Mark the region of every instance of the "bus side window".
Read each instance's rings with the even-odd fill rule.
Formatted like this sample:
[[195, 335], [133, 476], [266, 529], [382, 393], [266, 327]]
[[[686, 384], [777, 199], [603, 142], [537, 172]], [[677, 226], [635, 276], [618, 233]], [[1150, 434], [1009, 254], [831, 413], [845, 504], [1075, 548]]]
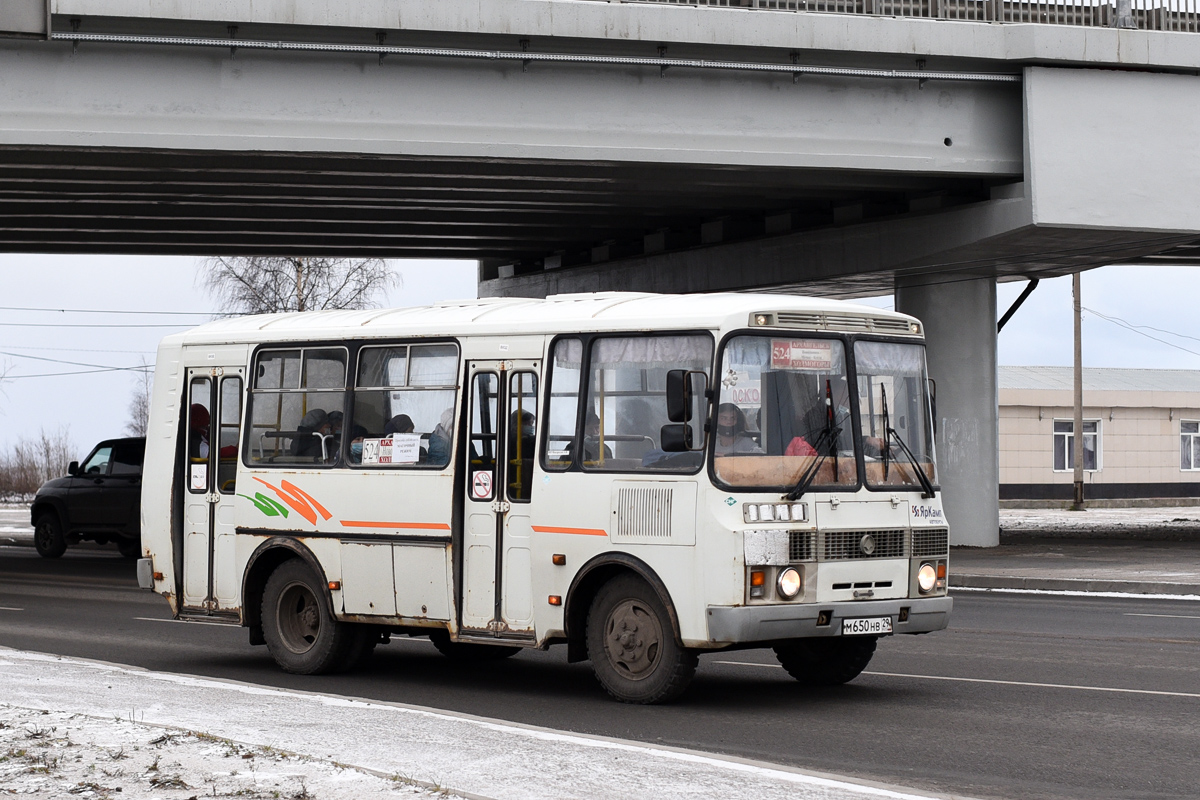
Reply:
[[562, 339], [555, 343], [550, 368], [550, 392], [545, 418], [546, 433], [543, 466], [547, 471], [561, 471], [572, 467], [576, 441], [582, 360], [582, 342], [578, 339]]
[[507, 451], [508, 466], [506, 476], [509, 500], [528, 501], [531, 497], [533, 464], [538, 416], [537, 377], [534, 372], [520, 371], [510, 375], [508, 420], [509, 418], [509, 437]]
[[493, 373], [480, 372], [475, 375], [472, 389], [468, 462], [468, 471], [470, 478], [470, 493], [473, 500], [491, 500], [494, 495], [494, 482], [496, 475], [496, 454], [498, 445], [497, 428], [497, 404], [499, 385], [497, 376]]
[[203, 493], [208, 491], [209, 485], [208, 467], [210, 454], [210, 430], [211, 378], [194, 378], [190, 386], [190, 403], [188, 413], [188, 490], [193, 493]]
[[217, 486], [220, 493], [233, 494], [235, 489], [238, 444], [240, 440], [241, 403], [242, 395], [242, 379], [238, 377], [224, 377], [220, 384], [220, 417], [218, 429], [218, 477]]

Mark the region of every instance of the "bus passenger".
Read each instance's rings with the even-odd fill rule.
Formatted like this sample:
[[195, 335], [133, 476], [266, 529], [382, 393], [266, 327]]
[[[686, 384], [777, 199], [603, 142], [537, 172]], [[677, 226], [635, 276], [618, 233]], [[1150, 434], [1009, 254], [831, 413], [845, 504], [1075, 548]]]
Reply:
[[746, 432], [746, 422], [744, 414], [740, 408], [732, 403], [724, 403], [719, 406], [717, 418], [717, 434], [715, 442], [715, 452], [716, 456], [762, 454], [763, 451]]
[[349, 452], [349, 461], [356, 464], [361, 463], [362, 459], [363, 445], [363, 441], [367, 434], [367, 430], [361, 425], [352, 425], [351, 432], [351, 437]]
[[328, 414], [322, 409], [315, 408], [308, 411], [301, 420], [297, 428], [297, 435], [292, 442], [292, 455], [299, 457], [310, 457], [316, 459], [322, 458], [325, 453], [322, 443], [329, 432]]
[[[596, 462], [601, 460], [600, 437], [600, 421], [598, 415], [593, 411], [589, 410], [585, 424], [585, 435], [582, 449], [584, 462]], [[613, 458], [613, 454], [611, 449], [606, 443], [603, 447], [603, 456], [605, 460]], [[566, 443], [565, 452], [568, 457], [573, 454], [574, 441]]]
[[429, 442], [429, 464], [443, 467], [449, 463], [452, 446], [454, 419], [454, 408], [450, 407], [443, 412], [438, 424], [430, 435]]
[[209, 455], [209, 438], [210, 416], [208, 409], [200, 403], [193, 403], [189, 410], [189, 429], [190, 427], [189, 457], [193, 459], [207, 459]]

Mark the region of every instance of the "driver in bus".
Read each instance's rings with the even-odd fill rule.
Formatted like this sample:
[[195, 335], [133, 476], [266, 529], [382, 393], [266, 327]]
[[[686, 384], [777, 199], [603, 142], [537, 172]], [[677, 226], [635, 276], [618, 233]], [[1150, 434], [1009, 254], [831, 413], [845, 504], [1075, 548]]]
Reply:
[[718, 407], [717, 424], [717, 434], [715, 442], [715, 452], [716, 456], [763, 454], [763, 450], [746, 431], [747, 429], [745, 415], [739, 407], [731, 403], [723, 403]]

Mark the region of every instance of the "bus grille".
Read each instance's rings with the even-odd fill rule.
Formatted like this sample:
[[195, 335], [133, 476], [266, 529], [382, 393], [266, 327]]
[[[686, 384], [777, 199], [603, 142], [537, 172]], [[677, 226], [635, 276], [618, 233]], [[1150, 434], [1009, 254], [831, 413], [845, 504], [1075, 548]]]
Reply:
[[789, 531], [789, 562], [811, 561], [816, 560], [816, 531]]
[[912, 531], [912, 556], [919, 557], [947, 555], [948, 551], [948, 529], [938, 529], [918, 529]]
[[[891, 530], [824, 531], [823, 561], [839, 560], [893, 558], [905, 556], [905, 547], [908, 531], [901, 529]], [[869, 534], [870, 538], [868, 546], [864, 549], [865, 539]]]
[[616, 535], [620, 537], [639, 538], [670, 539], [672, 534], [672, 492], [670, 488], [649, 487], [645, 488], [619, 488], [617, 498]]
[[791, 327], [834, 330], [852, 332], [863, 332], [886, 333], [903, 335], [912, 333], [908, 320], [877, 317], [868, 317], [853, 315], [819, 314], [782, 311], [775, 313], [776, 325]]

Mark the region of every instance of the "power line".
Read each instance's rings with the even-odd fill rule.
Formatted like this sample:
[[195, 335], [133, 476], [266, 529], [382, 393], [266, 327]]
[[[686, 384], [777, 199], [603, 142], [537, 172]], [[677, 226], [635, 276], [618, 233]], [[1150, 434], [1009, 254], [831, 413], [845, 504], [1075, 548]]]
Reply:
[[97, 349], [62, 347], [28, 346], [10, 345], [2, 346], [7, 350], [24, 350], [47, 351], [72, 352], [103, 353], [121, 354], [152, 355], [156, 352], [152, 350], [131, 350]]
[[1200, 353], [1159, 338], [1146, 333], [1129, 324], [1091, 309], [1084, 309], [1093, 314], [1099, 317], [1130, 331], [1168, 346], [1188, 353], [1193, 355], [1200, 356]]
[[191, 324], [96, 324], [70, 323], [22, 323], [0, 322], [0, 326], [7, 327], [48, 328], [122, 328], [126, 329], [135, 328], [185, 328], [195, 326]]
[[126, 368], [117, 367], [113, 368], [108, 368], [54, 373], [50, 373], [23, 375], [11, 375], [3, 377], [4, 382], [31, 378], [39, 378], [78, 375], [126, 371], [132, 368]]
[[1091, 309], [1083, 309], [1111, 320], [1119, 322], [1132, 328], [1142, 328], [1177, 337], [1200, 342], [1200, 337], [1177, 333], [1169, 330], [1157, 328], [1153, 326], [1131, 323], [1119, 317], [1109, 315], [1105, 317], [1105, 315]]
[[150, 365], [143, 365], [128, 367], [120, 367], [90, 363], [65, 360], [0, 351], [0, 355], [3, 355], [37, 361], [79, 366], [99, 368], [109, 370], [119, 370], [144, 371], [150, 368]]
[[113, 314], [132, 315], [199, 316], [211, 317], [221, 312], [208, 311], [198, 312], [174, 311], [156, 311], [97, 309], [84, 309], [36, 307], [0, 306], [1, 311], [19, 311], [65, 313]]

